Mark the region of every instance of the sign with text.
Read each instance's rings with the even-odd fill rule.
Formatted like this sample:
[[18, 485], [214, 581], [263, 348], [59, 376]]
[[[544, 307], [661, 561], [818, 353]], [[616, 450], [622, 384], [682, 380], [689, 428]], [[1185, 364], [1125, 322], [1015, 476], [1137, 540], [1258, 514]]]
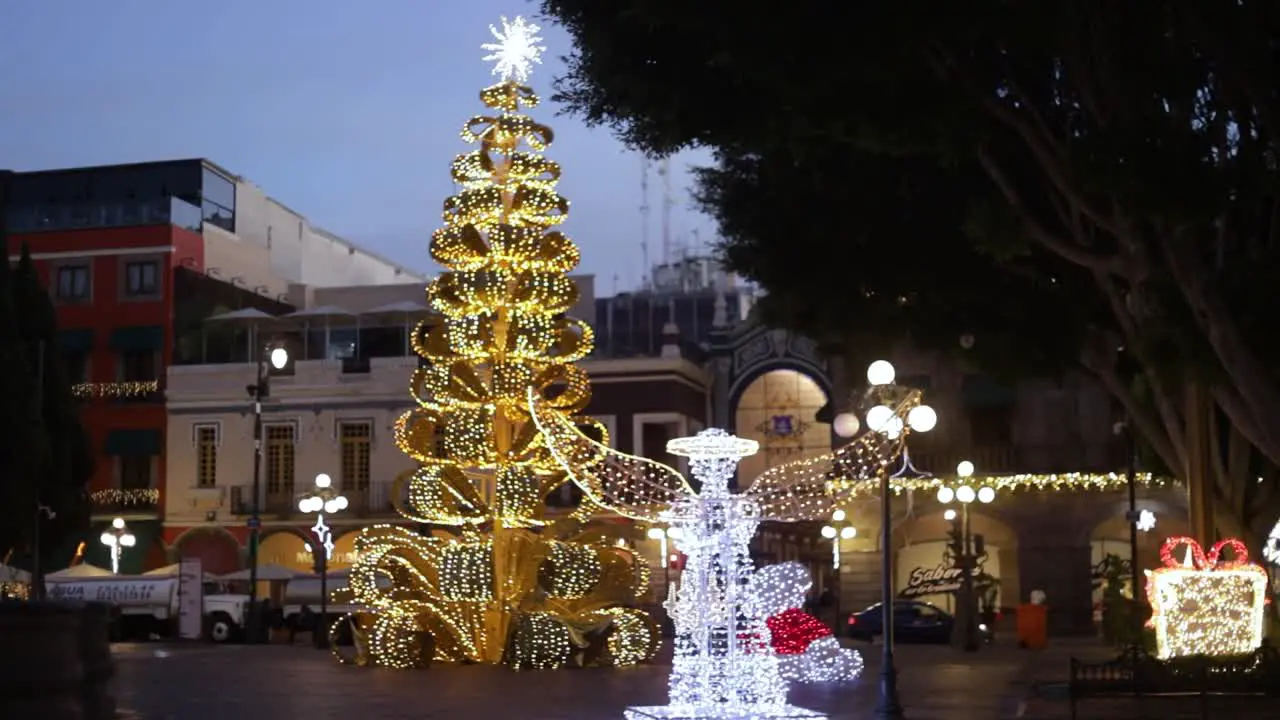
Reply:
[[152, 605], [168, 607], [172, 599], [175, 583], [171, 577], [157, 580], [86, 580], [75, 582], [48, 582], [48, 594], [51, 599], [71, 601], [104, 602], [123, 607]]
[[[941, 563], [931, 568], [919, 567], [913, 568], [908, 574], [907, 583], [900, 592], [900, 596], [906, 598], [916, 598], [922, 596], [954, 592], [960, 589], [962, 582], [962, 570]], [[978, 574], [978, 569], [974, 568], [974, 575]]]

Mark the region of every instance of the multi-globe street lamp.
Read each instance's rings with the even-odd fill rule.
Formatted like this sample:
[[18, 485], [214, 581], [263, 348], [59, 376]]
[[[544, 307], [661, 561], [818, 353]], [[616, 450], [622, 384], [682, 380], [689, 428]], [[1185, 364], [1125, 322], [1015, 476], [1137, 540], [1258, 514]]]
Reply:
[[277, 370], [283, 369], [289, 361], [288, 351], [281, 345], [257, 343], [256, 359], [256, 382], [245, 387], [253, 402], [254, 422], [253, 430], [254, 452], [249, 525], [249, 591], [248, 642], [255, 643], [261, 640], [261, 609], [258, 603], [258, 561], [261, 521], [261, 474], [264, 460], [262, 400], [269, 395], [269, 376], [267, 363]]
[[[896, 371], [889, 361], [879, 360], [871, 363], [867, 371], [868, 388], [861, 403], [868, 408], [865, 413], [867, 428], [893, 439], [899, 437], [907, 428], [915, 432], [928, 432], [936, 426], [937, 414], [929, 405], [919, 404], [909, 410], [905, 422], [892, 407], [919, 394], [920, 390], [895, 383]], [[897, 687], [897, 675], [894, 657], [894, 605], [890, 475], [883, 472], [880, 477], [882, 577], [882, 657], [878, 697], [875, 713], [878, 718], [897, 720], [904, 717]], [[857, 434], [860, 425], [857, 415], [845, 412], [833, 418], [833, 430], [841, 437], [850, 438]]]
[[123, 549], [136, 546], [136, 537], [129, 531], [123, 518], [117, 516], [112, 522], [110, 530], [103, 532], [99, 541], [110, 549], [111, 568], [113, 574], [119, 574], [119, 567]]
[[336, 514], [348, 506], [348, 499], [333, 488], [331, 477], [323, 472], [316, 476], [314, 489], [302, 495], [298, 501], [298, 510], [305, 514], [316, 513], [317, 517], [316, 523], [311, 529], [316, 536], [317, 541], [312, 550], [316, 571], [320, 576], [320, 615], [317, 621], [318, 626], [313, 632], [313, 639], [316, 647], [323, 648], [328, 646], [329, 627], [327, 616], [327, 570], [334, 546], [331, 529], [324, 522], [324, 514]]
[[[974, 582], [974, 573], [979, 558], [985, 554], [983, 537], [972, 535], [969, 519], [969, 505], [976, 501], [987, 505], [995, 499], [995, 490], [988, 486], [973, 487], [970, 480], [975, 470], [973, 463], [965, 459], [957, 465], [956, 472], [959, 483], [958, 487], [942, 486], [937, 490], [937, 500], [944, 506], [956, 501], [961, 507], [958, 523], [954, 528], [951, 551], [954, 557], [954, 567], [961, 572], [961, 584], [953, 642], [967, 651], [975, 651], [979, 648], [978, 623]], [[943, 517], [955, 524], [957, 520], [955, 511], [948, 508]]]
[[838, 633], [841, 614], [841, 556], [842, 552], [841, 541], [854, 539], [857, 534], [856, 527], [846, 521], [847, 515], [843, 509], [837, 509], [832, 512], [831, 519], [831, 524], [824, 525], [821, 529], [821, 536], [832, 541], [832, 566], [835, 572], [835, 587], [833, 592], [835, 617], [833, 621], [833, 627]]

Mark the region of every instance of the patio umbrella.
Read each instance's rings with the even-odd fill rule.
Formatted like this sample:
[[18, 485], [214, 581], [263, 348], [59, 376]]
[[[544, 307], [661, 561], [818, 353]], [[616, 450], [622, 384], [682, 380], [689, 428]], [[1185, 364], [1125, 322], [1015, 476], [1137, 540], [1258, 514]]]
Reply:
[[114, 574], [109, 570], [85, 563], [82, 563], [66, 569], [47, 574], [45, 579], [69, 579], [99, 577], [108, 577]]
[[[282, 317], [287, 319], [303, 321], [305, 326], [309, 326], [312, 321], [323, 320], [325, 335], [325, 352], [327, 356], [330, 339], [331, 322], [333, 318], [348, 318], [355, 317], [357, 322], [357, 331], [359, 327], [359, 317], [347, 310], [333, 305], [323, 305], [294, 312]], [[308, 358], [308, 333], [304, 332], [303, 360]], [[358, 331], [357, 333], [357, 356], [358, 354]]]
[[390, 303], [366, 311], [361, 315], [376, 317], [390, 317], [402, 320], [404, 328], [404, 353], [406, 357], [410, 355], [411, 347], [410, 336], [413, 325], [412, 320], [423, 319], [432, 312], [426, 305], [413, 301], [406, 300]]
[[[261, 581], [280, 581], [291, 580], [300, 574], [286, 567], [271, 563], [259, 565], [257, 571], [257, 579]], [[217, 577], [223, 581], [249, 581], [251, 573], [249, 568]]]
[[258, 341], [259, 332], [262, 326], [279, 323], [282, 319], [258, 309], [250, 307], [219, 314], [206, 318], [205, 323], [216, 323], [223, 326], [244, 327], [250, 329], [249, 342], [249, 358], [257, 357], [254, 348]]

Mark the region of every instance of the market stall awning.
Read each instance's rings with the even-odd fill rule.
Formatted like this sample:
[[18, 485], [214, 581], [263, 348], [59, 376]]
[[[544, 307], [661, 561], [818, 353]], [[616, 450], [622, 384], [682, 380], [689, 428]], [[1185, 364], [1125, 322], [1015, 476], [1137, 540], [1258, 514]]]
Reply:
[[162, 444], [161, 433], [159, 429], [138, 429], [118, 429], [109, 431], [106, 437], [104, 447], [104, 454], [108, 456], [156, 456], [161, 454]]
[[119, 351], [142, 350], [158, 350], [163, 347], [164, 335], [164, 327], [156, 325], [151, 326], [130, 326], [115, 328], [110, 337], [109, 344], [112, 349]]
[[58, 332], [58, 346], [64, 352], [71, 352], [85, 354], [91, 352], [94, 341], [94, 331], [90, 329], [65, 329]]

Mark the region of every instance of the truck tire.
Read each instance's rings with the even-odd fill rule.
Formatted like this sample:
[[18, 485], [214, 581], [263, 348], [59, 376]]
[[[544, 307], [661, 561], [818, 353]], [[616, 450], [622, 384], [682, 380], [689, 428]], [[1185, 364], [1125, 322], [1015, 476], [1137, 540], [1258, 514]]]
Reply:
[[234, 638], [237, 628], [230, 615], [224, 612], [217, 612], [212, 616], [209, 628], [209, 636], [212, 641], [216, 643], [225, 643], [230, 641]]

